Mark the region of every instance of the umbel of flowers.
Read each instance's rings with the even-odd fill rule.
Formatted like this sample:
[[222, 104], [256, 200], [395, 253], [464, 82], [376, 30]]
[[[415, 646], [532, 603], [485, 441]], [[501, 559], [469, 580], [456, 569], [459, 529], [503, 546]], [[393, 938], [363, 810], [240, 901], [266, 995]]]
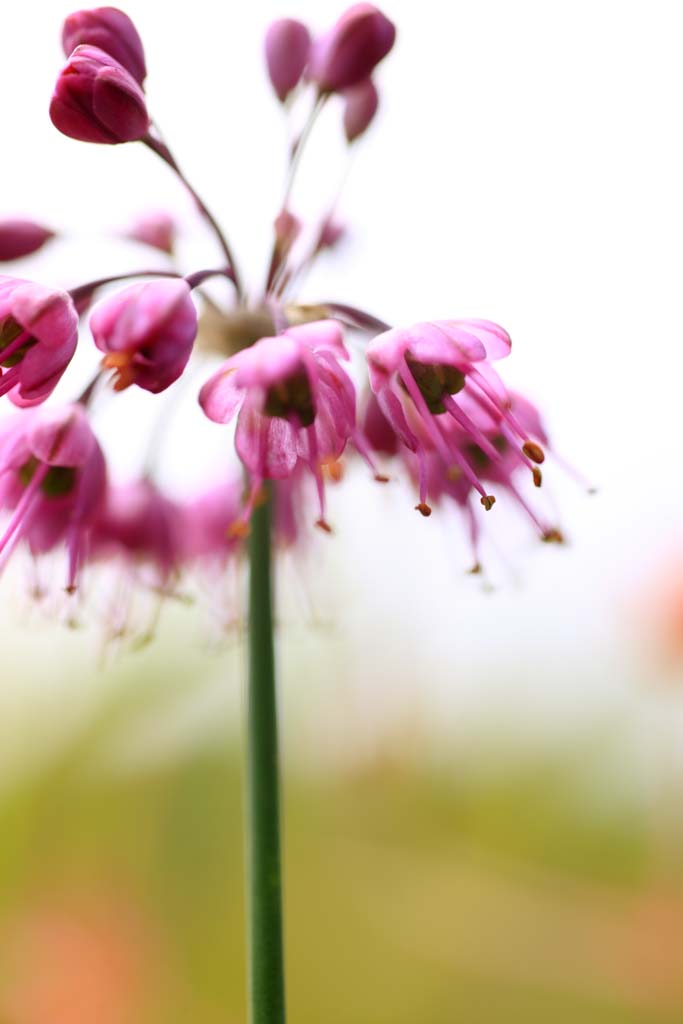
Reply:
[[[114, 548], [132, 573], [173, 588], [184, 568], [198, 564], [188, 537], [202, 536], [201, 516], [210, 511], [215, 550], [203, 549], [202, 565], [222, 565], [227, 555], [237, 557], [266, 481], [273, 481], [274, 500], [297, 514], [277, 516], [290, 526], [277, 531], [282, 544], [299, 540], [310, 522], [330, 532], [325, 500], [326, 486], [341, 476], [341, 461], [360, 456], [371, 468], [370, 480], [386, 482], [403, 474], [415, 481], [417, 510], [427, 517], [435, 505], [451, 505], [463, 514], [478, 568], [481, 515], [504, 497], [523, 507], [542, 540], [560, 540], [559, 528], [534, 509], [527, 481], [539, 488], [547, 436], [539, 414], [529, 401], [507, 390], [494, 366], [512, 347], [507, 330], [483, 319], [434, 320], [393, 327], [346, 303], [298, 304], [297, 285], [311, 265], [339, 243], [345, 231], [328, 208], [307, 232], [291, 206], [292, 183], [314, 123], [333, 96], [340, 107], [341, 127], [350, 146], [368, 130], [380, 105], [374, 72], [395, 44], [395, 25], [374, 6], [360, 2], [347, 10], [332, 27], [316, 38], [302, 22], [287, 18], [271, 23], [265, 35], [265, 63], [274, 92], [290, 121], [309, 110], [292, 141], [283, 205], [274, 218], [273, 244], [265, 286], [246, 285], [222, 228], [184, 177], [153, 121], [145, 95], [146, 63], [141, 37], [124, 11], [106, 7], [72, 13], [65, 20], [61, 39], [67, 61], [58, 76], [49, 111], [55, 127], [72, 138], [96, 144], [142, 143], [174, 170], [215, 233], [223, 262], [210, 270], [155, 272], [153, 277], [112, 268], [112, 277], [63, 290], [14, 276], [0, 278], [0, 394], [19, 409], [8, 419], [3, 437], [30, 436], [43, 419], [52, 423], [58, 403], [54, 391], [77, 349], [79, 317], [84, 321], [78, 346], [101, 351], [100, 364], [84, 394], [63, 396], [62, 417], [77, 414], [83, 429], [104, 390], [136, 387], [156, 396], [207, 355], [197, 340], [199, 315], [206, 307], [200, 286], [211, 276], [227, 278], [233, 289], [233, 305], [209, 310], [227, 358], [207, 376], [197, 396], [206, 417], [221, 425], [235, 421], [236, 459], [214, 486], [224, 497], [223, 523], [218, 505], [192, 493], [185, 502], [162, 495], [150, 475], [139, 481], [114, 481], [102, 466], [102, 484], [84, 516], [80, 503], [67, 504], [18, 465], [9, 439], [0, 448], [1, 503], [11, 517], [0, 541], [2, 565], [19, 544], [37, 554], [77, 542], [78, 558], [71, 557], [66, 586], [75, 592], [81, 571]], [[21, 259], [53, 242], [55, 230], [29, 220], [0, 221], [0, 260]], [[149, 211], [127, 230], [127, 237], [172, 256], [175, 226], [165, 211]], [[170, 526], [164, 556], [150, 534], [141, 492], [156, 494]], [[113, 503], [121, 510], [128, 494], [130, 528], [107, 539]], [[364, 380], [350, 370], [348, 343], [363, 343], [367, 370]], [[62, 528], [37, 530], [54, 513]], [[317, 510], [308, 510], [309, 493], [317, 493]], [[139, 280], [111, 292], [118, 281]], [[39, 407], [51, 395], [49, 415]]]
[[[113, 146], [140, 142], [176, 175], [214, 235], [220, 257], [215, 267], [179, 269], [174, 258], [176, 225], [165, 211], [145, 211], [123, 233], [135, 247], [152, 247], [169, 261], [165, 270], [112, 270], [108, 277], [60, 288], [14, 275], [0, 277], [0, 399], [7, 406], [0, 424], [0, 507], [7, 515], [0, 537], [0, 568], [21, 547], [38, 556], [63, 549], [68, 554], [64, 587], [78, 601], [89, 566], [110, 565], [160, 595], [171, 593], [188, 567], [220, 576], [248, 545], [251, 559], [251, 677], [254, 705], [250, 817], [256, 852], [252, 860], [252, 1020], [259, 1024], [285, 1019], [279, 950], [279, 904], [270, 882], [279, 875], [272, 769], [275, 748], [269, 546], [298, 544], [313, 525], [331, 533], [325, 488], [342, 478], [342, 461], [359, 457], [367, 464], [369, 487], [404, 476], [413, 483], [416, 511], [427, 518], [435, 505], [452, 507], [462, 516], [478, 570], [481, 523], [499, 499], [522, 507], [541, 540], [560, 541], [562, 533], [534, 507], [548, 440], [540, 414], [527, 398], [506, 388], [496, 366], [512, 349], [508, 331], [489, 320], [461, 316], [394, 326], [342, 300], [301, 304], [298, 290], [310, 267], [339, 245], [345, 232], [332, 207], [320, 211], [318, 222], [304, 226], [292, 203], [294, 181], [318, 117], [336, 115], [349, 148], [373, 125], [380, 103], [376, 72], [396, 41], [394, 24], [372, 4], [357, 3], [319, 36], [296, 19], [278, 19], [266, 31], [264, 53], [270, 83], [291, 129], [282, 205], [274, 212], [272, 244], [263, 285], [244, 276], [221, 225], [187, 179], [147, 105], [145, 48], [128, 15], [112, 7], [74, 12], [64, 22], [62, 41], [66, 62], [58, 75], [48, 114], [58, 131], [81, 142]], [[224, 431], [233, 423], [235, 457], [206, 491], [177, 498], [162, 493], [151, 468], [137, 480], [113, 479], [90, 419], [106, 391], [144, 390], [150, 402], [182, 379], [191, 364], [201, 411]], [[30, 219], [0, 221], [0, 261], [18, 260], [52, 246], [59, 232]], [[93, 377], [79, 394], [57, 387], [77, 351], [92, 358]], [[202, 288], [210, 278], [224, 279], [233, 296], [224, 306]], [[352, 371], [348, 344], [363, 348], [364, 371]], [[220, 366], [207, 360], [207, 337], [223, 354]]]

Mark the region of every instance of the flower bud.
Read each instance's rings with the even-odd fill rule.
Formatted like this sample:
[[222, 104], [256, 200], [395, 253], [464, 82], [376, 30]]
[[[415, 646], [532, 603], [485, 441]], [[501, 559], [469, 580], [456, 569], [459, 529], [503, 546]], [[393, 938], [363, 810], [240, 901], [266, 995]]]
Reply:
[[77, 47], [59, 76], [50, 105], [50, 117], [56, 128], [69, 137], [88, 142], [114, 144], [143, 139], [148, 130], [150, 123], [142, 90], [130, 73], [116, 60], [98, 47], [83, 45]]
[[265, 53], [268, 72], [273, 87], [280, 101], [284, 102], [289, 94], [300, 81], [308, 60], [311, 43], [310, 33], [304, 24], [294, 19], [284, 18], [273, 22], [267, 30], [265, 38]]
[[125, 232], [124, 237], [147, 245], [172, 256], [175, 240], [176, 226], [173, 218], [165, 210], [151, 210], [139, 215]]
[[197, 331], [197, 314], [187, 282], [182, 279], [165, 279], [128, 287], [98, 303], [91, 315], [90, 325], [96, 346], [105, 353], [104, 366], [113, 370], [115, 375], [114, 390], [122, 390], [133, 384], [153, 393], [158, 393], [172, 384], [182, 373], [188, 361]]
[[322, 93], [341, 91], [366, 79], [377, 65], [389, 52], [394, 44], [396, 32], [394, 24], [375, 7], [367, 3], [358, 3], [349, 8], [326, 35], [314, 43], [312, 51], [309, 75]]
[[82, 45], [94, 46], [102, 50], [124, 67], [142, 87], [146, 74], [145, 58], [142, 41], [131, 19], [122, 11], [113, 7], [101, 7], [93, 9], [74, 12], [66, 18], [62, 30], [62, 43], [65, 55], [69, 57], [77, 46]]
[[371, 79], [367, 78], [344, 92], [345, 105], [343, 123], [347, 141], [351, 143], [365, 132], [375, 116], [379, 103], [379, 97], [376, 89]]
[[11, 261], [31, 254], [37, 251], [49, 240], [54, 237], [54, 232], [42, 225], [27, 219], [12, 218], [0, 221], [0, 261]]
[[319, 228], [315, 249], [316, 253], [320, 252], [327, 249], [333, 249], [344, 237], [348, 233], [345, 225], [335, 219], [331, 212], [322, 221]]

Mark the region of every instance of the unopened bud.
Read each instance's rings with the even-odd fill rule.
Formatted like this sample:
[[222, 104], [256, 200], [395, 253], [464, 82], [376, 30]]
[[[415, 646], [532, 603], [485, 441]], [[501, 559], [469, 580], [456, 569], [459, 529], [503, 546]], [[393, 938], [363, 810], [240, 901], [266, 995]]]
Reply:
[[0, 261], [9, 261], [30, 255], [38, 250], [49, 240], [54, 237], [54, 232], [40, 224], [27, 219], [12, 218], [0, 221]]
[[74, 12], [66, 18], [62, 30], [62, 43], [65, 55], [69, 57], [77, 46], [84, 45], [96, 47], [102, 50], [124, 67], [142, 87], [146, 74], [145, 56], [142, 41], [131, 19], [122, 11], [113, 7], [101, 7], [93, 9]]
[[349, 8], [326, 35], [314, 43], [311, 56], [310, 77], [317, 85], [321, 93], [339, 92], [368, 78], [378, 63], [389, 53], [394, 44], [396, 32], [394, 24], [374, 6], [368, 3], [358, 3]]
[[310, 33], [304, 24], [294, 19], [284, 18], [273, 22], [267, 30], [265, 38], [265, 53], [268, 72], [273, 87], [280, 101], [284, 102], [290, 93], [300, 81], [308, 61], [311, 44]]
[[351, 143], [365, 132], [375, 116], [379, 102], [379, 96], [372, 80], [368, 78], [354, 86], [344, 92], [345, 106], [343, 123], [347, 141]]
[[57, 129], [69, 137], [88, 142], [110, 144], [139, 140], [145, 136], [150, 126], [144, 95], [138, 83], [124, 67], [104, 51], [92, 46], [83, 45], [76, 48], [58, 78], [50, 106], [50, 118]]

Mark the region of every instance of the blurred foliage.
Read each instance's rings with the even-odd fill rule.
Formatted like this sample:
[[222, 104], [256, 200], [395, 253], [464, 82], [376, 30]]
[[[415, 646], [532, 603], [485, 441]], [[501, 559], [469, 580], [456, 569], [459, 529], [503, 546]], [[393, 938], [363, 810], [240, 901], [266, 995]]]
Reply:
[[[635, 802], [595, 800], [605, 750], [520, 760], [482, 749], [482, 770], [425, 767], [423, 758], [396, 745], [350, 768], [314, 773], [289, 765], [285, 795], [287, 968], [291, 1019], [301, 1024], [415, 1024], [533, 1022], [672, 1024], [683, 1014], [683, 884], [661, 863], [650, 814]], [[18, 777], [0, 795], [0, 1024], [227, 1024], [244, 1021], [243, 862], [241, 753], [235, 740], [207, 740], [141, 767], [111, 756], [116, 739], [176, 698], [192, 696], [193, 685], [168, 672], [118, 685], [98, 714], [55, 753]]]

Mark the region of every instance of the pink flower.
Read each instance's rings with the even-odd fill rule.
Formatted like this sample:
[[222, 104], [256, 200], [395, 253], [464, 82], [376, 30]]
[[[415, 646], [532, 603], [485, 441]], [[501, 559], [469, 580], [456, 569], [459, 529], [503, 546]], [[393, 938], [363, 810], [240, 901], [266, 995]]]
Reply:
[[71, 14], [65, 19], [62, 30], [62, 42], [65, 56], [69, 57], [77, 46], [86, 45], [98, 48], [106, 53], [126, 69], [142, 87], [146, 74], [145, 58], [142, 41], [131, 19], [122, 11], [113, 7], [101, 7], [96, 9], [78, 11]]
[[233, 555], [241, 539], [241, 507], [243, 487], [241, 476], [234, 475], [232, 479], [222, 481], [190, 499], [184, 504], [182, 513], [184, 524], [182, 534], [184, 559], [192, 563], [216, 563], [220, 568]]
[[175, 241], [176, 225], [172, 216], [163, 210], [151, 210], [139, 215], [125, 233], [125, 237], [157, 249], [167, 254], [172, 255]]
[[184, 518], [180, 506], [162, 494], [152, 481], [146, 478], [123, 485], [110, 486], [93, 527], [91, 554], [94, 559], [120, 558], [132, 567], [150, 566], [155, 574], [154, 585], [165, 589], [169, 580], [179, 570], [183, 555]]
[[320, 507], [319, 526], [329, 529], [325, 519], [323, 464], [338, 460], [350, 438], [354, 440], [364, 455], [368, 450], [355, 426], [355, 392], [353, 383], [339, 361], [348, 359], [340, 326], [334, 321], [326, 320], [288, 328], [281, 336], [264, 338], [228, 359], [202, 387], [199, 400], [206, 415], [215, 422], [228, 424], [239, 412], [236, 434], [237, 452], [250, 473], [252, 488], [244, 518], [246, 522], [264, 479], [286, 479], [301, 463], [306, 466], [316, 481]]
[[379, 104], [379, 96], [372, 80], [368, 78], [344, 91], [343, 95], [345, 102], [343, 122], [347, 141], [351, 143], [365, 132], [374, 118]]
[[122, 65], [103, 50], [94, 46], [82, 45], [76, 48], [58, 78], [50, 105], [50, 117], [56, 128], [67, 136], [86, 142], [114, 144], [143, 139], [149, 129], [150, 121], [143, 92], [138, 83]]
[[489, 362], [509, 354], [511, 343], [507, 331], [490, 321], [469, 319], [419, 323], [407, 329], [390, 329], [377, 337], [368, 345], [367, 354], [371, 386], [377, 397], [382, 412], [404, 445], [417, 456], [420, 472], [420, 500], [417, 509], [428, 516], [429, 478], [427, 456], [434, 451], [439, 456], [445, 473], [461, 476], [479, 493], [482, 504], [488, 511], [496, 500], [484, 487], [482, 475], [465, 449], [468, 443], [479, 447], [495, 463], [501, 458], [481, 422], [483, 416], [487, 426], [492, 423], [514, 453], [515, 458], [533, 471], [535, 481], [540, 475], [536, 464], [543, 462], [544, 454], [538, 441], [534, 441], [511, 408], [511, 398]]
[[311, 41], [310, 33], [304, 24], [294, 19], [284, 18], [275, 21], [268, 27], [265, 38], [265, 53], [268, 72], [273, 87], [280, 101], [284, 102], [299, 82], [305, 69], [309, 56]]
[[370, 3], [357, 3], [347, 10], [328, 33], [314, 43], [308, 75], [317, 85], [321, 93], [337, 92], [355, 85], [368, 77], [377, 65], [391, 50], [395, 40], [396, 32], [394, 24]]
[[67, 293], [17, 278], [0, 276], [0, 395], [9, 394], [10, 400], [19, 405], [37, 404], [47, 398], [57, 384], [73, 355], [77, 344], [78, 318], [73, 302]]
[[50, 551], [64, 541], [69, 555], [68, 590], [74, 590], [78, 570], [87, 554], [92, 526], [105, 494], [106, 470], [103, 455], [81, 406], [73, 404], [61, 408], [20, 413], [4, 422], [0, 428], [0, 507], [13, 510], [0, 541], [0, 566], [4, 564], [19, 541], [25, 538], [33, 554]]
[[133, 384], [154, 393], [164, 390], [181, 375], [188, 361], [197, 332], [197, 314], [187, 282], [182, 279], [163, 279], [146, 283], [133, 285], [99, 302], [93, 310], [89, 321], [95, 343], [100, 350], [106, 353], [103, 365], [114, 370], [114, 390], [122, 390]]
[[11, 261], [35, 253], [49, 240], [54, 237], [54, 232], [42, 225], [27, 219], [12, 218], [0, 221], [0, 261]]

